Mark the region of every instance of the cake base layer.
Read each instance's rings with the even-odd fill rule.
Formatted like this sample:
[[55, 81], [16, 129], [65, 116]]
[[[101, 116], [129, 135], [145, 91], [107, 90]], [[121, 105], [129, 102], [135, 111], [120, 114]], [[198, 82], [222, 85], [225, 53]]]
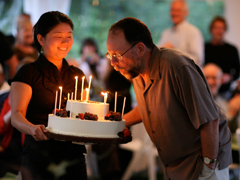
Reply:
[[120, 138], [117, 134], [125, 129], [125, 122], [124, 120], [120, 121], [116, 121], [100, 120], [96, 121], [88, 120], [83, 120], [74, 118], [70, 118], [66, 117], [66, 118], [53, 115], [54, 114], [49, 114], [48, 119], [48, 125], [46, 128], [48, 131], [56, 134], [60, 134], [64, 135], [75, 136], [91, 138]]
[[82, 137], [69, 135], [65, 135], [53, 133], [52, 132], [48, 132], [46, 133], [45, 133], [48, 138], [51, 138], [57, 140], [71, 141], [76, 142], [88, 143], [99, 144], [122, 144], [127, 143], [131, 141], [132, 141], [132, 136], [121, 138], [100, 138]]

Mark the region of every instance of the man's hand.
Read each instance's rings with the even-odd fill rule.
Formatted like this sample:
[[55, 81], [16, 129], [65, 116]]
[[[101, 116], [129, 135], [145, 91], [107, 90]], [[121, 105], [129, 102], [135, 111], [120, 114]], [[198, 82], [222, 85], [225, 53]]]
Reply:
[[215, 170], [216, 166], [216, 163], [218, 162], [216, 162], [209, 164], [205, 164], [206, 166], [213, 170]]

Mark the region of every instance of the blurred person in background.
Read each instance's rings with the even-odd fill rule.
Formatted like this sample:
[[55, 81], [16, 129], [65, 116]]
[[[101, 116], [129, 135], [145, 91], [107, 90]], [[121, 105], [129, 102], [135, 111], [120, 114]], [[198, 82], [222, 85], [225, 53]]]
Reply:
[[231, 96], [231, 91], [230, 87], [231, 83], [239, 77], [239, 55], [236, 47], [230, 44], [224, 40], [224, 36], [226, 32], [228, 27], [227, 26], [226, 20], [222, 17], [218, 16], [214, 18], [210, 24], [209, 30], [211, 34], [212, 38], [210, 41], [205, 43], [205, 64], [211, 62], [216, 64], [222, 69], [223, 73], [223, 78], [222, 85], [220, 88], [219, 92], [221, 96], [228, 100]]
[[90, 95], [90, 99], [93, 100], [98, 101], [102, 101], [103, 97], [101, 94], [101, 91], [105, 90], [106, 86], [105, 88], [104, 80], [108, 74], [109, 73], [109, 69], [108, 60], [100, 55], [97, 43], [96, 42], [93, 38], [87, 38], [82, 41], [80, 52], [80, 56], [78, 60], [77, 58], [78, 68], [82, 70], [86, 76], [86, 77], [89, 82], [89, 77], [92, 76], [91, 90]]
[[16, 38], [16, 33], [17, 33], [16, 31], [18, 22], [23, 21], [21, 20], [26, 20], [31, 21], [31, 17], [30, 14], [25, 13], [21, 13], [17, 18], [14, 28], [14, 32], [13, 30], [12, 34], [7, 34], [6, 36], [11, 46], [13, 46], [15, 42]]
[[189, 11], [187, 2], [183, 0], [173, 0], [171, 4], [170, 11], [170, 15], [173, 25], [173, 26], [163, 31], [162, 35], [157, 44], [159, 47], [163, 47], [174, 48], [183, 52], [187, 53], [195, 62], [198, 66], [202, 67], [204, 63], [204, 51], [203, 49], [204, 45], [204, 41], [201, 32], [198, 28], [191, 24], [186, 20]]
[[217, 65], [213, 63], [209, 63], [205, 65], [202, 70], [205, 77], [209, 86], [209, 88], [214, 99], [219, 105], [222, 110], [223, 110], [226, 115], [228, 120], [232, 118], [230, 116], [229, 118], [228, 109], [228, 104], [227, 100], [220, 96], [219, 94], [219, 90], [222, 84], [223, 78], [223, 73], [221, 68]]
[[34, 58], [32, 59], [37, 59], [38, 57], [38, 53], [36, 49], [33, 44], [33, 27], [31, 21], [24, 18], [25, 19], [22, 19], [18, 20], [17, 25], [17, 31], [16, 40], [13, 46], [13, 50], [14, 52], [17, 56], [20, 62], [24, 57], [28, 57], [27, 56]]

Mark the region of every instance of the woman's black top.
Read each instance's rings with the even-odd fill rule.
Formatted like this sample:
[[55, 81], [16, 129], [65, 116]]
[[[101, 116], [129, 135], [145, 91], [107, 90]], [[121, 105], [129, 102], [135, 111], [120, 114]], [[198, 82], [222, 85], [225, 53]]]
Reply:
[[[84, 74], [81, 70], [75, 67], [68, 65], [67, 61], [63, 58], [63, 65], [60, 73], [55, 65], [50, 62], [41, 54], [38, 59], [34, 62], [29, 64], [24, 65], [17, 73], [11, 82], [22, 82], [28, 84], [32, 89], [32, 96], [27, 109], [26, 118], [29, 121], [34, 124], [42, 124], [47, 125], [48, 115], [52, 113], [55, 105], [55, 101], [56, 91], [58, 91], [58, 96], [57, 109], [58, 107], [60, 92], [59, 86], [63, 86], [62, 93], [61, 108], [66, 108], [67, 94], [70, 93], [75, 92], [75, 75], [81, 80]], [[77, 99], [80, 99], [80, 94], [82, 82], [78, 80], [78, 86]], [[85, 80], [85, 87], [87, 87], [87, 83]]]

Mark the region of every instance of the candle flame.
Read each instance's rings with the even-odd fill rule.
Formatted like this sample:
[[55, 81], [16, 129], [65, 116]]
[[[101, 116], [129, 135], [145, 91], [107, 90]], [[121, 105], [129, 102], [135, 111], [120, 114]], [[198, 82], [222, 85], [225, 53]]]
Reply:
[[62, 86], [61, 86], [58, 88], [62, 90]]
[[105, 92], [107, 93], [102, 92], [100, 93], [105, 96], [106, 95], [109, 93]]
[[78, 76], [75, 76], [75, 79], [78, 79]]
[[91, 74], [90, 79], [92, 79], [92, 75]]
[[85, 76], [83, 76], [82, 79], [83, 81], [85, 78]]

